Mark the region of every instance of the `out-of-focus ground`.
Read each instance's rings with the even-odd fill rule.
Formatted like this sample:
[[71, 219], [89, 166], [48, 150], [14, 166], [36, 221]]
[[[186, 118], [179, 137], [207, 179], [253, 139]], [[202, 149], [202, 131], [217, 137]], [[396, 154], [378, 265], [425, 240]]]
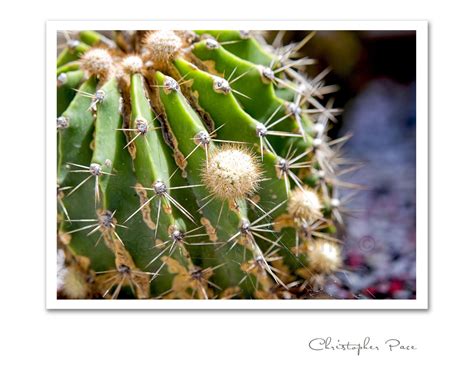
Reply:
[[[327, 80], [328, 84], [337, 83], [341, 89], [335, 96], [336, 100], [335, 107], [342, 107], [345, 111], [331, 132], [333, 138], [350, 132], [353, 136], [345, 146], [346, 156], [365, 164], [361, 169], [347, 176], [345, 180], [363, 185], [366, 189], [361, 191], [349, 202], [348, 207], [354, 211], [354, 217], [347, 218], [344, 251], [346, 271], [337, 274], [337, 279], [329, 282], [325, 292], [336, 298], [378, 298], [407, 299], [416, 297], [416, 79], [416, 37], [414, 32], [407, 31], [337, 32], [326, 31], [317, 33], [304, 50], [304, 54], [318, 59], [320, 70], [328, 66], [334, 68]], [[302, 39], [306, 32], [295, 32], [291, 39]], [[343, 190], [341, 199], [352, 190]]]

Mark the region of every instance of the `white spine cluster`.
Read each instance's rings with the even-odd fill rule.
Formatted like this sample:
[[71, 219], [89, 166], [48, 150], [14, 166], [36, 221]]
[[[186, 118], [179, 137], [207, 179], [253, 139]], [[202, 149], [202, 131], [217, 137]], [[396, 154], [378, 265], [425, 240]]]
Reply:
[[109, 52], [105, 49], [99, 48], [94, 48], [87, 51], [81, 58], [81, 64], [83, 69], [90, 75], [95, 75], [101, 78], [106, 78], [111, 72], [114, 66], [114, 62], [112, 57]]
[[141, 58], [139, 56], [135, 55], [129, 55], [122, 60], [121, 64], [124, 72], [129, 75], [141, 72], [143, 68], [143, 62]]
[[161, 30], [157, 31], [154, 31], [147, 34], [144, 40], [144, 47], [148, 52], [150, 60], [156, 65], [161, 66], [168, 64], [179, 52], [182, 49], [183, 45], [182, 39], [174, 32], [169, 30]]
[[306, 222], [311, 224], [323, 216], [321, 212], [322, 207], [320, 199], [316, 191], [306, 188], [303, 189], [297, 188], [291, 191], [288, 202], [288, 214], [297, 222]]
[[338, 270], [339, 270], [342, 265], [342, 261], [340, 247], [334, 242], [318, 239], [308, 245], [307, 254], [310, 268], [317, 274], [328, 275], [332, 274]]
[[215, 150], [211, 155], [209, 160], [209, 164], [204, 167], [202, 177], [207, 188], [218, 198], [224, 200], [235, 200], [243, 198], [252, 194], [257, 190], [261, 180], [262, 172], [253, 154], [242, 148], [230, 145]]

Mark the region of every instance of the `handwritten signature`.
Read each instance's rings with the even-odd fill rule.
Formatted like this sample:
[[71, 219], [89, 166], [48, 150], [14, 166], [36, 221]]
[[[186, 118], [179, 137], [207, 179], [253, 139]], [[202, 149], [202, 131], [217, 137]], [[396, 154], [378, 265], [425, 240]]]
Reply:
[[412, 344], [406, 344], [401, 342], [400, 339], [394, 338], [386, 339], [383, 344], [372, 343], [370, 337], [365, 337], [362, 342], [341, 341], [340, 339], [334, 340], [330, 337], [321, 338], [320, 337], [312, 339], [309, 343], [309, 348], [314, 351], [356, 351], [358, 356], [363, 351], [380, 351], [384, 350], [392, 352], [399, 351], [413, 351], [418, 349]]

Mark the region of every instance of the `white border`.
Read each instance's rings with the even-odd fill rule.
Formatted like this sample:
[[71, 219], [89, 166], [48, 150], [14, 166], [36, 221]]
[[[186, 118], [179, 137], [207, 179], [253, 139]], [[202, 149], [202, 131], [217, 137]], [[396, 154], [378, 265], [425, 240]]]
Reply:
[[[46, 31], [46, 141], [46, 309], [52, 309], [428, 309], [428, 144], [428, 23], [424, 21], [48, 21]], [[207, 300], [57, 300], [56, 294], [56, 128], [52, 127], [55, 123], [56, 115], [56, 37], [59, 30], [111, 30], [186, 29], [282, 30], [417, 30], [416, 63], [416, 120], [416, 169], [417, 173], [416, 186], [416, 223], [417, 227], [416, 244], [416, 278], [417, 298], [413, 300]]]

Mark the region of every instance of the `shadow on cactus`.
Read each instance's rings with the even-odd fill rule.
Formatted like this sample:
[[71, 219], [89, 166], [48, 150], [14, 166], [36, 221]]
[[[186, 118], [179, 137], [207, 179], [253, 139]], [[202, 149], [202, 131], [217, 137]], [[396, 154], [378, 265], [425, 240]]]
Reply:
[[300, 49], [312, 36], [285, 46], [280, 44], [282, 33], [278, 33], [271, 44], [265, 42], [266, 34], [240, 31], [204, 31], [95, 32], [62, 33], [65, 44], [57, 59], [58, 199], [58, 297], [64, 298], [213, 299], [295, 299], [325, 297], [321, 289], [342, 268], [341, 243], [344, 209], [337, 193], [338, 187], [348, 185], [337, 177], [353, 168], [352, 163], [341, 157], [341, 147], [346, 139], [330, 140], [326, 133], [342, 110], [332, 107], [335, 87], [323, 83], [328, 69], [313, 79], [305, 74], [306, 66], [315, 64], [314, 60], [300, 56]]

